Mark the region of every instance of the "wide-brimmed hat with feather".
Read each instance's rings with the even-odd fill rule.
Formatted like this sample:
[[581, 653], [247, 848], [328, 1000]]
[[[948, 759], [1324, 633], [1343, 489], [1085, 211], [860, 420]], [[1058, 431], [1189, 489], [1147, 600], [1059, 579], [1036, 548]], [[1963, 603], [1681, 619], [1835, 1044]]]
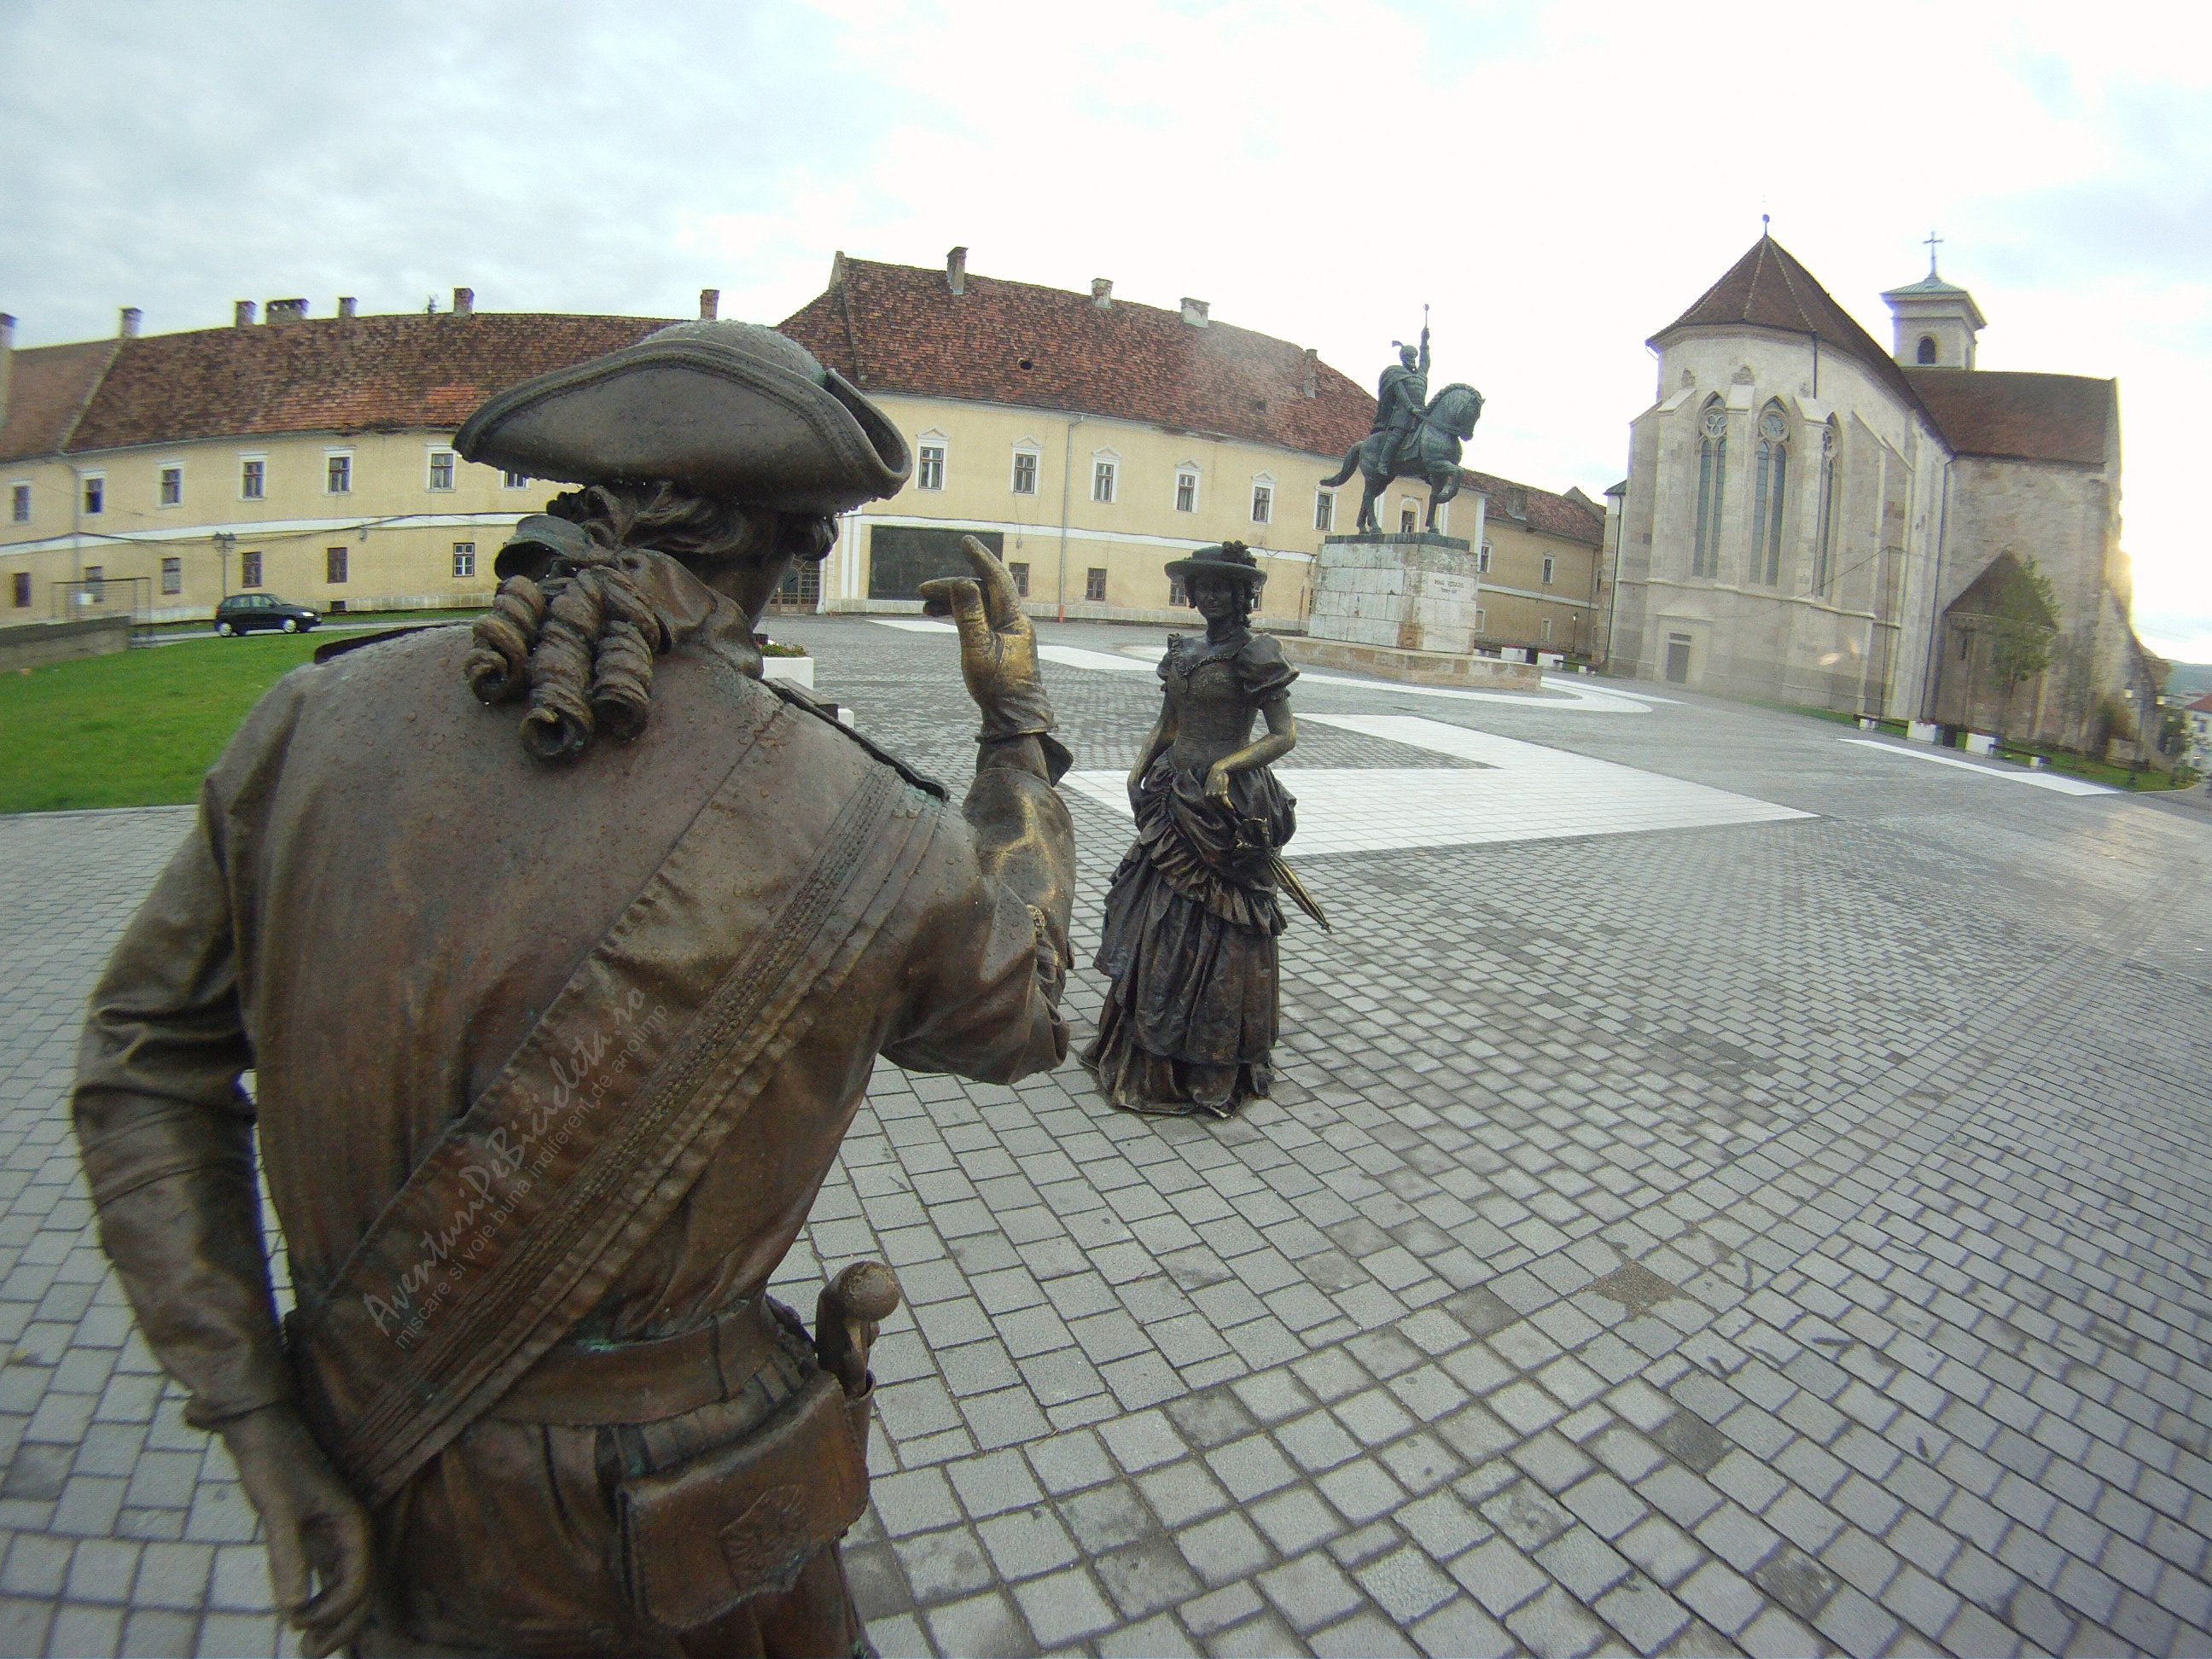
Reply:
[[1169, 562], [1164, 568], [1168, 574], [1182, 578], [1187, 586], [1203, 575], [1245, 582], [1255, 590], [1265, 584], [1266, 573], [1259, 568], [1250, 549], [1242, 542], [1231, 541], [1221, 544], [1201, 548], [1189, 556]]

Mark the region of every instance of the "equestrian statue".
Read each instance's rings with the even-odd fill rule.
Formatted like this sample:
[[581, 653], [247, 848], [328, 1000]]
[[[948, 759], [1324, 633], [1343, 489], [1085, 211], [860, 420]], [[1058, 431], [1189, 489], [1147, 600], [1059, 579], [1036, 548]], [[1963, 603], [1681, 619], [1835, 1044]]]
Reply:
[[1377, 497], [1393, 479], [1408, 477], [1424, 480], [1431, 492], [1425, 529], [1436, 531], [1437, 508], [1457, 495], [1462, 483], [1459, 465], [1464, 442], [1470, 439], [1484, 404], [1480, 392], [1463, 383], [1452, 383], [1428, 399], [1427, 378], [1430, 364], [1430, 330], [1425, 319], [1418, 346], [1398, 342], [1401, 360], [1384, 370], [1378, 386], [1376, 414], [1369, 436], [1347, 452], [1340, 471], [1322, 481], [1322, 488], [1335, 489], [1359, 472], [1365, 486], [1355, 527], [1359, 532], [1380, 532], [1375, 508]]

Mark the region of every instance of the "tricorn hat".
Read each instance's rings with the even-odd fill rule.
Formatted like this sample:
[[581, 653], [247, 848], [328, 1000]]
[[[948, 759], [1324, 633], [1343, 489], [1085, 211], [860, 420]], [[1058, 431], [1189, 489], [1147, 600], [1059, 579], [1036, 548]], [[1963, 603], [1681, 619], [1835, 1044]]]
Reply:
[[1255, 590], [1265, 584], [1266, 573], [1259, 568], [1249, 547], [1241, 542], [1233, 541], [1200, 549], [1189, 556], [1167, 563], [1166, 574], [1182, 578], [1188, 585], [1201, 575], [1245, 581]]
[[705, 495], [776, 510], [830, 517], [898, 491], [911, 468], [903, 435], [856, 388], [796, 343], [771, 329], [738, 322], [678, 323], [611, 353], [522, 382], [489, 398], [460, 427], [453, 446], [465, 459], [536, 477], [583, 484], [666, 481]]

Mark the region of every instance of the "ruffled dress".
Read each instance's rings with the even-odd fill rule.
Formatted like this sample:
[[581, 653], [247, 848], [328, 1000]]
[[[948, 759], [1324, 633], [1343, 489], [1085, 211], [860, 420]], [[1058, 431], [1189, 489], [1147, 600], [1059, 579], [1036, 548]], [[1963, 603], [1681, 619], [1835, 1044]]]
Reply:
[[1136, 839], [1117, 869], [1106, 897], [1103, 939], [1094, 965], [1111, 981], [1096, 1038], [1082, 1056], [1113, 1106], [1156, 1115], [1232, 1116], [1245, 1097], [1271, 1093], [1270, 1055], [1279, 1026], [1277, 937], [1285, 927], [1269, 858], [1295, 831], [1294, 800], [1266, 767], [1231, 774], [1227, 806], [1205, 797], [1205, 767], [1179, 768], [1176, 755], [1212, 752], [1207, 762], [1245, 747], [1265, 706], [1285, 696], [1296, 675], [1273, 637], [1242, 632], [1221, 641], [1174, 635], [1159, 669], [1168, 707], [1178, 714], [1179, 741], [1152, 763], [1138, 790]]

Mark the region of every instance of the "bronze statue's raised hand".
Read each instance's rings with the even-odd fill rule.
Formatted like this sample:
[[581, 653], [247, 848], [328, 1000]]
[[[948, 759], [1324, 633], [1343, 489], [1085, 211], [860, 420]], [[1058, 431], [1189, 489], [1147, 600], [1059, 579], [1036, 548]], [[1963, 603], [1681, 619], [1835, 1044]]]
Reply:
[[973, 536], [963, 538], [962, 549], [974, 570], [974, 576], [937, 578], [921, 585], [926, 615], [951, 615], [960, 635], [963, 678], [982, 716], [981, 738], [987, 742], [1047, 733], [1054, 722], [1040, 672], [1033, 629], [1020, 608], [1018, 592], [1004, 564]]
[[221, 1431], [239, 1469], [241, 1484], [266, 1528], [272, 1588], [278, 1606], [301, 1635], [301, 1650], [314, 1659], [348, 1649], [368, 1615], [372, 1583], [372, 1534], [368, 1515], [289, 1406], [270, 1406], [225, 1423]]

